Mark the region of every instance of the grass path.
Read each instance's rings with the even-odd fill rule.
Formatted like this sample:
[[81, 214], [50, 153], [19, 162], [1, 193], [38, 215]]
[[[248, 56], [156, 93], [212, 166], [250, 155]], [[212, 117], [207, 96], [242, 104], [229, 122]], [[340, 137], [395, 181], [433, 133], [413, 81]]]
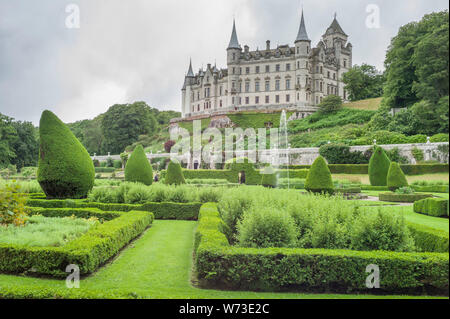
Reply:
[[[250, 298], [345, 298], [349, 299], [362, 298], [388, 298], [388, 296], [358, 295], [326, 294], [271, 293], [242, 292], [198, 289], [190, 284], [190, 271], [192, 264], [193, 234], [197, 223], [190, 221], [167, 221], [157, 220], [151, 228], [122, 252], [117, 258], [94, 274], [82, 280], [80, 284], [80, 289], [103, 291], [120, 291], [134, 296], [148, 298], [233, 298], [241, 299]], [[16, 286], [20, 285], [34, 289], [64, 289], [64, 280], [44, 279], [7, 275], [0, 275], [0, 291], [2, 286]], [[389, 298], [409, 298], [409, 296], [389, 296]]]

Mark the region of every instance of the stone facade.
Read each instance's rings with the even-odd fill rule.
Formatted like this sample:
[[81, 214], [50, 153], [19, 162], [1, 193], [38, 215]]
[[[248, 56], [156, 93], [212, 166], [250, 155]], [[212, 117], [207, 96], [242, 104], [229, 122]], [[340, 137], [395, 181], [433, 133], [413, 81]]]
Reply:
[[333, 94], [341, 96], [343, 100], [347, 102], [347, 97], [342, 80], [343, 73], [347, 72], [352, 65], [352, 45], [347, 41], [348, 37], [340, 26], [335, 16], [331, 24], [323, 35], [316, 47], [312, 47], [306, 31], [305, 21], [302, 13], [299, 30], [293, 46], [287, 45], [280, 45], [275, 48], [271, 48], [270, 41], [267, 41], [265, 50], [250, 51], [248, 46], [241, 47], [238, 41], [236, 27], [234, 23], [231, 38], [227, 50], [227, 68], [220, 69], [208, 63], [206, 70], [201, 69], [194, 75], [191, 62], [182, 89], [182, 118], [187, 119], [200, 115], [210, 115], [221, 112], [267, 109], [276, 110], [295, 110], [312, 109], [312, 113], [325, 96]]

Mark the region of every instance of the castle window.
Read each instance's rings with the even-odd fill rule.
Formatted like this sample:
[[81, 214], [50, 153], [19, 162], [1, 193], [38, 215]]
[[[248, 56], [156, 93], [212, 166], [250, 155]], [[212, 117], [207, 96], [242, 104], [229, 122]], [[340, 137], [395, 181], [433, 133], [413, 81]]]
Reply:
[[234, 61], [236, 57], [236, 55], [234, 52], [232, 55], [232, 60]]
[[235, 67], [233, 67], [232, 70], [232, 74], [235, 74]]
[[220, 91], [220, 97], [222, 94], [223, 88], [221, 85], [219, 89]]
[[275, 85], [275, 90], [278, 90], [276, 91], [280, 90], [280, 80], [277, 79]]
[[290, 90], [290, 79], [286, 79], [286, 90]]
[[333, 80], [337, 79], [336, 78], [336, 74], [334, 72], [333, 74]]
[[279, 72], [280, 70], [280, 64], [276, 64], [276, 72]]
[[300, 98], [299, 93], [297, 93], [297, 99], [299, 102]]
[[241, 103], [242, 101], [240, 96], [238, 100], [239, 102], [238, 101], [239, 105], [243, 104]]
[[250, 83], [251, 82], [247, 81], [245, 83], [245, 92], [249, 92], [250, 90]]
[[235, 103], [235, 99], [236, 98], [232, 97], [232, 105], [236, 104]]
[[222, 100], [219, 101], [219, 106], [222, 107]]
[[319, 66], [316, 66], [316, 73], [319, 73]]
[[344, 59], [343, 62], [344, 69], [345, 68], [347, 67], [346, 59]]
[[300, 69], [300, 62], [298, 60], [297, 65], [297, 69]]
[[270, 71], [270, 65], [266, 65], [265, 70], [266, 73], [269, 73]]
[[320, 73], [323, 74], [323, 68], [324, 67], [320, 66]]
[[300, 77], [297, 77], [297, 85], [300, 85]]
[[316, 95], [316, 104], [319, 104], [318, 97]]
[[276, 95], [275, 98], [275, 102], [278, 103], [279, 103], [279, 99], [280, 101], [279, 96], [280, 95]]
[[249, 102], [249, 97], [245, 97], [245, 102], [248, 106]]
[[261, 82], [257, 81], [255, 83], [255, 92], [259, 92], [260, 90], [260, 83]]
[[309, 54], [309, 46], [307, 46], [307, 54]]
[[291, 64], [289, 63], [287, 64], [286, 65], [286, 71], [290, 71], [291, 69]]
[[296, 48], [297, 54], [299, 54], [299, 47]]
[[270, 81], [266, 81], [265, 84], [265, 91], [270, 91]]
[[290, 101], [290, 96], [288, 93], [286, 96], [286, 102], [289, 103]]
[[330, 78], [330, 71], [328, 71], [327, 74], [327, 78]]
[[255, 99], [255, 104], [259, 104], [259, 96], [256, 96]]
[[246, 67], [246, 74], [249, 74], [250, 72], [250, 68], [248, 67]]
[[323, 82], [320, 82], [320, 90], [322, 93], [323, 89]]
[[235, 89], [235, 81], [233, 81], [232, 84], [232, 89]]
[[260, 66], [256, 66], [255, 70], [255, 74], [256, 72], [258, 74], [260, 71]]
[[269, 102], [270, 97], [267, 95], [265, 97], [265, 103], [268, 104]]
[[239, 68], [239, 74], [242, 74], [242, 68]]
[[343, 94], [344, 100], [346, 100], [346, 92], [344, 89]]

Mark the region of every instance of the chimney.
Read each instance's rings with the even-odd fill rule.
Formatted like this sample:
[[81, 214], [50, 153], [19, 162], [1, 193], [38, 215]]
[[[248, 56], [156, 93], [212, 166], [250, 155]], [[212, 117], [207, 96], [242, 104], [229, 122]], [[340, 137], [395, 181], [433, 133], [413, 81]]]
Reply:
[[247, 45], [245, 45], [244, 48], [245, 53], [248, 53], [249, 51], [249, 46]]
[[267, 40], [266, 43], [266, 50], [270, 50], [270, 40]]

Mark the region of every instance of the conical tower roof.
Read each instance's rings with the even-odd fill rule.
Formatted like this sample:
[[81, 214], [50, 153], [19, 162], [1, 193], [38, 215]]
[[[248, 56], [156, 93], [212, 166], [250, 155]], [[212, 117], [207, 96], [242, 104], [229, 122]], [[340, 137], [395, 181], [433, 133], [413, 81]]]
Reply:
[[236, 29], [235, 22], [234, 18], [233, 21], [233, 28], [232, 33], [229, 44], [227, 49], [241, 49], [241, 48], [238, 41]]
[[188, 72], [186, 76], [189, 77], [194, 77], [194, 74], [192, 68], [192, 62], [190, 59], [190, 62]]
[[295, 41], [295, 42], [300, 41], [310, 41], [308, 37], [305, 25], [303, 12], [302, 10], [301, 19], [301, 20], [298, 32], [297, 37]]
[[336, 14], [335, 13], [334, 18], [331, 24], [327, 30], [326, 33], [327, 34], [339, 33], [344, 35], [347, 36], [347, 35], [343, 30], [337, 20]]

